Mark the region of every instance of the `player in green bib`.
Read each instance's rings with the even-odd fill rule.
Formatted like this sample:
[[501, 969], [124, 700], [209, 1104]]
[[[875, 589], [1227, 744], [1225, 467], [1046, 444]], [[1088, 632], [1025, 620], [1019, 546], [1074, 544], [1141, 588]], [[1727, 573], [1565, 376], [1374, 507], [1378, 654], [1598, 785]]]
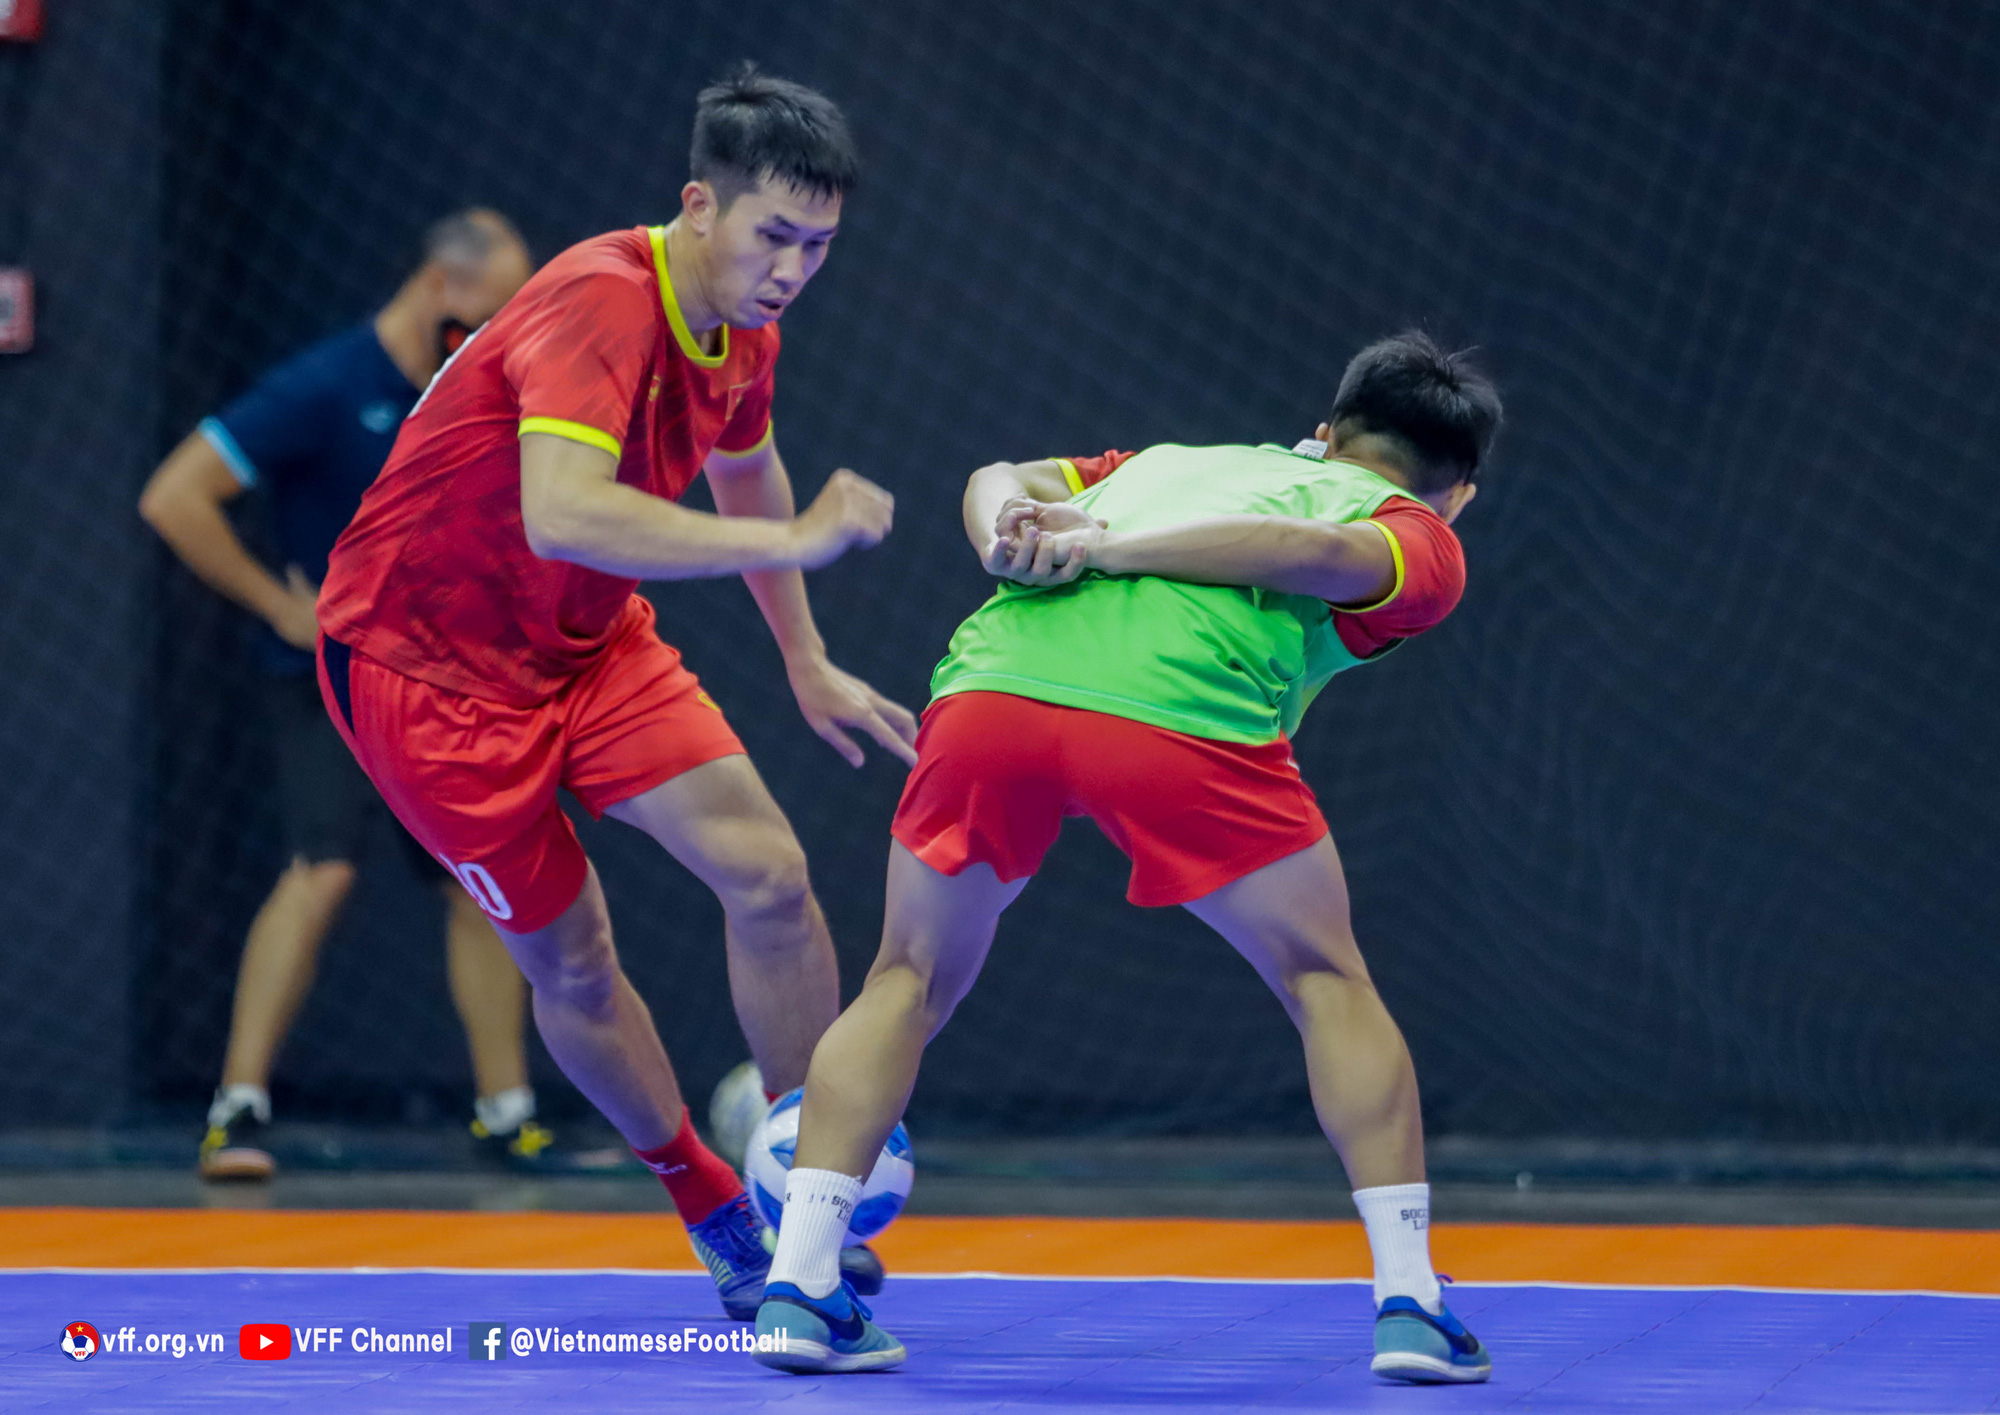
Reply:
[[1315, 1109], [1349, 1176], [1375, 1259], [1375, 1373], [1403, 1381], [1468, 1383], [1491, 1375], [1487, 1351], [1446, 1309], [1428, 1255], [1429, 1200], [1416, 1078], [1404, 1040], [1375, 990], [1352, 933], [1342, 864], [1288, 741], [1324, 684], [1442, 620], [1463, 592], [1463, 556], [1449, 525], [1466, 506], [1502, 415], [1497, 392], [1466, 360], [1411, 332], [1367, 347], [1347, 366], [1326, 424], [1299, 446], [1154, 447], [1138, 453], [982, 467], [964, 495], [966, 533], [1000, 587], [959, 629], [935, 675], [913, 769], [893, 826], [884, 942], [860, 996], [824, 1035], [813, 1056], [779, 1241], [757, 1325], [787, 1342], [757, 1360], [796, 1371], [871, 1370], [903, 1360], [903, 1347], [874, 1324], [839, 1277], [839, 1247], [865, 1176], [912, 1091], [923, 1050], [977, 977], [1001, 915], [1035, 871], [1067, 815], [1089, 815], [1133, 862], [1127, 897], [1142, 905], [1182, 904], [1236, 947], [1275, 991], [1302, 1034]]

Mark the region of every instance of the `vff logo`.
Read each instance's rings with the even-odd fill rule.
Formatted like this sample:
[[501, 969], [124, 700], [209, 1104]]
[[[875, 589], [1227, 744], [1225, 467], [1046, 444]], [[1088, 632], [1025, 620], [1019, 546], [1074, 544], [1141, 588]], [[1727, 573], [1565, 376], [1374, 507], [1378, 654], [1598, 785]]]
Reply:
[[494, 1360], [505, 1359], [508, 1353], [506, 1341], [507, 1329], [504, 1324], [488, 1323], [469, 1323], [468, 1358], [472, 1360]]

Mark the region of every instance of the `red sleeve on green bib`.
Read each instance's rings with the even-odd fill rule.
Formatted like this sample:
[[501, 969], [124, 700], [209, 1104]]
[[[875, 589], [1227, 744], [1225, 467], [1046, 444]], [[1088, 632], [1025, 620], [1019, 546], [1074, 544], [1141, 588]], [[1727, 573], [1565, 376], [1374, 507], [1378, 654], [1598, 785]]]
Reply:
[[1461, 543], [1443, 519], [1423, 503], [1394, 497], [1366, 519], [1388, 532], [1400, 553], [1401, 569], [1397, 586], [1383, 602], [1359, 611], [1335, 608], [1334, 625], [1347, 649], [1366, 659], [1403, 639], [1419, 634], [1441, 622], [1455, 607], [1463, 593], [1466, 574]]
[[1095, 457], [1053, 459], [1062, 470], [1074, 494], [1100, 482], [1109, 476], [1121, 465], [1137, 454], [1130, 451], [1109, 450]]

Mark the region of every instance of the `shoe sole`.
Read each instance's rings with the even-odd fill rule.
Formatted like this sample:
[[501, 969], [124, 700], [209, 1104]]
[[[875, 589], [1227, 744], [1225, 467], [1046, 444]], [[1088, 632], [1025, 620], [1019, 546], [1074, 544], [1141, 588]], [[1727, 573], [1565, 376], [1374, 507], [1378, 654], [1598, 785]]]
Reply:
[[768, 1367], [796, 1374], [864, 1372], [883, 1369], [902, 1363], [907, 1357], [906, 1349], [900, 1344], [881, 1350], [843, 1354], [821, 1343], [793, 1338], [785, 1351], [755, 1352], [752, 1359]]
[[1427, 1384], [1438, 1383], [1479, 1383], [1490, 1379], [1491, 1365], [1472, 1367], [1460, 1366], [1441, 1359], [1413, 1352], [1380, 1353], [1371, 1360], [1371, 1372], [1384, 1378], [1409, 1383]]
[[271, 1178], [276, 1168], [273, 1156], [260, 1150], [245, 1148], [222, 1149], [201, 1160], [197, 1166], [200, 1174], [204, 1179], [230, 1181], [259, 1181]]

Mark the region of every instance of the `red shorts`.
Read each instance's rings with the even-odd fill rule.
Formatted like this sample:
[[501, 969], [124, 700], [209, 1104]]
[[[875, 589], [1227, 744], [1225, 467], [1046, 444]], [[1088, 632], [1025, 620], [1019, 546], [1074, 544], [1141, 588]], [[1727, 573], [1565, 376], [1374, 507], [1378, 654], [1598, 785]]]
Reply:
[[698, 765], [745, 751], [721, 711], [672, 649], [657, 638], [650, 604], [633, 613], [592, 665], [548, 701], [525, 709], [461, 694], [404, 675], [322, 636], [319, 660], [321, 697], [359, 763], [403, 825], [455, 874], [488, 915], [514, 932], [545, 927], [576, 900], [586, 877], [587, 861], [573, 827], [557, 802], [558, 786], [571, 790], [593, 817]]
[[930, 867], [952, 876], [974, 863], [987, 863], [1004, 882], [1034, 874], [1067, 816], [1088, 815], [1133, 864], [1126, 897], [1144, 907], [1186, 903], [1317, 842], [1328, 830], [1309, 787], [1302, 780], [1287, 741], [1248, 745], [1198, 738], [1124, 718], [995, 692], [970, 691], [941, 698], [926, 711], [917, 743], [919, 760], [908, 779], [891, 833]]

